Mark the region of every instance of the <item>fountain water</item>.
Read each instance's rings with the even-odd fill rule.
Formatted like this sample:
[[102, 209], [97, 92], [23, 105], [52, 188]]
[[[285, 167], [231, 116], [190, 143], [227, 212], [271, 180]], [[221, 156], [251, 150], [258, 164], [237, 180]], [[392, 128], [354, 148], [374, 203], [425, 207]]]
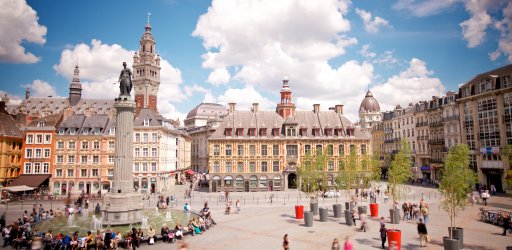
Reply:
[[141, 228], [147, 229], [148, 227], [149, 229], [148, 222], [148, 217], [143, 215], [142, 218]]
[[68, 227], [72, 227], [75, 226], [74, 223], [75, 225], [74, 220], [74, 216], [73, 214], [69, 214], [68, 217], [67, 221], [67, 225]]
[[171, 221], [172, 219], [171, 211], [167, 211], [165, 215], [165, 221]]
[[101, 230], [102, 228], [102, 218], [100, 217], [101, 218], [96, 218], [95, 214], [94, 216], [93, 214], [92, 221], [92, 228], [95, 232], [97, 230]]

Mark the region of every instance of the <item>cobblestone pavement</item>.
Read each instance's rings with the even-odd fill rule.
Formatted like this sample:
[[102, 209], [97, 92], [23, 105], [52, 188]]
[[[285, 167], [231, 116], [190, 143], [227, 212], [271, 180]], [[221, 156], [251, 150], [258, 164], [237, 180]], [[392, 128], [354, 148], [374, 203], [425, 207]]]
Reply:
[[[336, 203], [334, 198], [319, 199], [319, 207], [329, 207], [329, 218], [327, 222], [320, 222], [319, 217], [315, 215], [313, 227], [304, 227], [304, 221], [295, 219], [294, 205], [298, 204], [303, 205], [307, 211], [309, 207], [309, 201], [295, 190], [284, 192], [274, 192], [274, 198], [270, 201], [271, 192], [245, 193], [230, 193], [231, 200], [241, 199], [242, 207], [240, 214], [224, 215], [225, 203], [221, 198], [221, 193], [209, 193], [201, 191], [193, 191], [191, 199], [184, 199], [185, 186], [176, 186], [172, 193], [178, 198], [176, 208], [181, 209], [186, 201], [191, 204], [193, 210], [199, 210], [207, 200], [213, 217], [217, 223], [215, 227], [201, 235], [189, 236], [184, 240], [188, 245], [188, 249], [281, 249], [283, 234], [289, 234], [290, 249], [330, 249], [333, 238], [338, 238], [342, 244], [346, 236], [350, 236], [351, 240], [354, 244], [354, 249], [380, 249], [379, 219], [368, 219], [369, 231], [363, 232], [345, 224], [345, 218], [334, 218], [332, 212], [332, 204]], [[402, 231], [402, 249], [442, 249], [442, 237], [448, 234], [449, 217], [439, 206], [439, 194], [436, 189], [414, 186], [408, 186], [409, 191], [404, 201], [417, 203], [423, 194], [430, 207], [430, 214], [427, 226], [431, 241], [427, 247], [420, 248], [415, 222], [402, 222], [394, 227]], [[508, 245], [512, 245], [512, 235], [502, 236], [502, 228], [481, 222], [478, 216], [480, 205], [469, 206], [457, 218], [457, 226], [464, 228], [464, 241], [466, 249], [504, 249]], [[492, 209], [506, 209], [512, 212], [512, 199], [508, 197], [492, 196], [487, 208]], [[152, 246], [144, 245], [140, 249], [178, 249], [178, 244], [165, 244], [160, 242]], [[19, 217], [23, 211], [21, 204], [11, 205], [8, 211], [8, 219]], [[389, 223], [389, 204], [384, 204], [382, 198], [378, 198], [379, 208], [379, 217], [384, 216]], [[156, 197], [144, 202], [145, 207], [151, 207], [156, 205]], [[25, 201], [24, 209], [28, 209], [37, 201]], [[62, 201], [53, 201], [53, 207], [62, 206]], [[336, 202], [343, 203], [348, 199], [343, 197]], [[49, 207], [50, 203], [44, 200], [43, 205]], [[392, 224], [386, 224], [387, 228], [393, 228]], [[1, 210], [5, 212], [6, 206], [2, 205]], [[369, 205], [364, 200], [362, 205]], [[155, 225], [158, 229], [161, 225]]]

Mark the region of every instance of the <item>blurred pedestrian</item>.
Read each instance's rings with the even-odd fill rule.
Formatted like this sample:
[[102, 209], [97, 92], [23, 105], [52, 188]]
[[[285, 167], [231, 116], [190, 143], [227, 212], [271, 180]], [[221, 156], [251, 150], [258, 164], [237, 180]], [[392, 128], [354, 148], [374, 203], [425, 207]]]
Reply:
[[423, 241], [425, 241], [425, 247], [427, 246], [428, 238], [428, 234], [426, 226], [423, 222], [423, 221], [420, 217], [417, 227], [418, 232], [420, 239], [420, 246], [423, 247]]
[[344, 248], [344, 250], [353, 250], [353, 244], [350, 240], [348, 235], [345, 239]]
[[332, 246], [332, 250], [340, 250], [340, 248], [339, 243], [337, 238], [336, 237], [333, 241]]
[[382, 244], [382, 248], [384, 249], [385, 248], [385, 244], [387, 239], [387, 227], [386, 229], [385, 224], [381, 224], [380, 231], [380, 236]]
[[289, 250], [289, 247], [288, 234], [285, 234], [283, 238], [283, 249], [285, 250]]

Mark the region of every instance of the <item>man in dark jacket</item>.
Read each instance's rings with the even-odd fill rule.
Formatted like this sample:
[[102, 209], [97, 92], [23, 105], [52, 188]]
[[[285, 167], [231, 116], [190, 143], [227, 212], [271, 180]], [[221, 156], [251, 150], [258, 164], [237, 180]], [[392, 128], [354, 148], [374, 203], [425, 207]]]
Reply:
[[428, 239], [428, 234], [426, 226], [423, 222], [423, 221], [420, 217], [417, 227], [418, 233], [420, 237], [420, 244], [423, 248], [424, 247], [422, 242], [425, 241], [425, 247], [426, 247]]
[[382, 243], [382, 248], [385, 249], [385, 245], [387, 238], [387, 230], [385, 226], [385, 224], [381, 224], [380, 233], [380, 235]]
[[504, 232], [503, 230], [503, 236], [506, 236], [507, 230], [509, 230], [511, 225], [510, 226], [511, 222], [511, 216], [509, 215], [508, 217], [504, 217], [503, 228]]

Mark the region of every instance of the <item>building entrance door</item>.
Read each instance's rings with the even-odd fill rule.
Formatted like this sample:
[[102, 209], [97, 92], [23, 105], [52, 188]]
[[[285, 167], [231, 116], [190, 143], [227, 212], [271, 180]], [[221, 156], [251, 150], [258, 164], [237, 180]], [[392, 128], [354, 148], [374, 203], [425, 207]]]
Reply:
[[249, 192], [250, 188], [249, 190], [249, 180], [245, 180], [244, 184], [244, 188], [245, 192]]
[[499, 192], [503, 192], [502, 183], [502, 174], [498, 173], [488, 173], [486, 174], [487, 178], [487, 188], [490, 190], [491, 185], [493, 185], [496, 187], [496, 191]]
[[291, 189], [296, 189], [297, 187], [297, 177], [295, 173], [290, 173], [288, 176], [288, 188]]

